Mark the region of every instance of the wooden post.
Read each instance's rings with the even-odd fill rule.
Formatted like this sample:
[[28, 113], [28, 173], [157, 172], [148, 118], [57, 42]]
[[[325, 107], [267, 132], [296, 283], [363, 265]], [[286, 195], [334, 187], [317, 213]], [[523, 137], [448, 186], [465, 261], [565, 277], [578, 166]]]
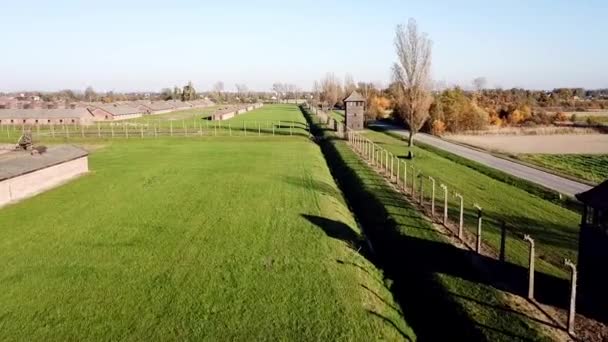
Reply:
[[428, 178], [431, 182], [431, 217], [434, 217], [435, 213], [435, 180], [433, 177], [429, 176], [428, 177]]
[[232, 136], [231, 129], [231, 124], [230, 121], [228, 125], [229, 131], [229, 136]]
[[111, 137], [114, 138], [114, 124], [112, 123], [110, 124], [111, 128]]
[[463, 197], [461, 194], [457, 193], [455, 193], [455, 197], [458, 197], [460, 200], [460, 207], [459, 222], [458, 235], [459, 239], [462, 239], [463, 231], [463, 218], [464, 208], [463, 203], [464, 205]]
[[447, 225], [448, 215], [448, 187], [444, 184], [440, 184], [440, 186], [443, 190], [444, 194], [444, 203], [443, 207], [444, 211], [443, 216], [443, 225], [445, 226]]
[[522, 238], [529, 243], [529, 274], [528, 295], [528, 299], [534, 299], [534, 283], [535, 261], [535, 245], [534, 240], [527, 234]]
[[143, 125], [141, 125], [140, 127], [141, 135], [142, 140], [144, 137]]
[[126, 124], [127, 123], [123, 123], [123, 127], [125, 128], [125, 135], [128, 140], [128, 128]]
[[172, 120], [170, 120], [170, 136], [173, 136], [173, 129]]
[[394, 170], [394, 156], [391, 152], [390, 157], [391, 155], [390, 168], [390, 176], [389, 180], [391, 181], [393, 180]]
[[563, 263], [571, 269], [571, 286], [569, 308], [568, 319], [567, 323], [568, 329], [568, 333], [575, 336], [575, 331], [574, 327], [576, 310], [576, 298], [577, 276], [577, 270], [575, 264], [570, 261], [569, 259], [565, 259]]
[[477, 227], [476, 246], [476, 251], [479, 255], [481, 251], [482, 230], [482, 209], [479, 205], [475, 204], [474, 203], [474, 207], [478, 210], [478, 223]]
[[98, 137], [101, 137], [100, 124], [98, 121], [97, 124]]

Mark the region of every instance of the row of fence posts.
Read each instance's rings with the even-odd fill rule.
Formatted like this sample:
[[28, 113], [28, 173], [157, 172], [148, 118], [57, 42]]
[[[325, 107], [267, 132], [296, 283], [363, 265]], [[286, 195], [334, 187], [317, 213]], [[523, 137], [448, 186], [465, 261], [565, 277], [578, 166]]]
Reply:
[[[408, 170], [406, 162], [397, 160], [396, 175], [394, 166], [395, 156], [391, 153], [357, 132], [347, 129], [347, 137], [349, 144], [354, 151], [361, 156], [373, 166], [379, 168], [381, 173], [387, 174], [390, 181], [396, 183], [397, 187], [407, 194], [407, 188]], [[571, 276], [570, 297], [567, 324], [568, 333], [574, 336], [574, 325], [576, 310], [576, 294], [577, 272], [576, 265], [566, 258], [563, 264], [569, 268]], [[534, 301], [535, 247], [533, 238], [528, 235], [524, 235], [523, 240], [529, 243], [528, 288], [527, 298]], [[423, 175], [411, 164], [411, 187], [409, 191], [412, 199], [416, 202], [416, 175], [420, 180], [420, 194], [418, 199], [419, 205], [424, 206]], [[475, 203], [473, 205], [477, 212], [477, 222], [475, 252], [481, 255], [483, 211], [482, 207]], [[458, 231], [458, 238], [463, 241], [464, 196], [456, 192], [452, 195], [460, 200]], [[442, 224], [447, 227], [448, 221], [448, 186], [441, 182], [440, 187], [443, 191], [443, 211]], [[427, 176], [431, 183], [431, 217], [435, 219], [435, 188], [436, 182], [433, 177]], [[503, 221], [502, 227], [501, 254], [500, 259], [504, 262], [504, 247], [506, 236], [506, 225]], [[400, 186], [399, 181], [401, 169], [403, 170], [403, 178]]]
[[[110, 130], [109, 135], [112, 139], [119, 135], [126, 138], [130, 136], [139, 135], [142, 139], [147, 135], [152, 135], [157, 138], [162, 131], [161, 125], [140, 124], [132, 125], [128, 123], [117, 124], [111, 123], [102, 128], [102, 124], [98, 121], [96, 133], [97, 137], [106, 137], [108, 125]], [[68, 138], [80, 135], [82, 139], [87, 136], [91, 136], [91, 129], [86, 129], [84, 125], [74, 125], [71, 131], [68, 125], [61, 125], [57, 126], [52, 124], [50, 125], [42, 125], [42, 127], [46, 126], [51, 137], [62, 136]], [[243, 121], [242, 131], [245, 136], [248, 136], [248, 131], [255, 134], [256, 130], [258, 136], [262, 136], [262, 123], [257, 121], [253, 122], [253, 127], [248, 126], [248, 121]], [[183, 136], [194, 135], [204, 136], [203, 125], [200, 121], [198, 127], [194, 126], [195, 131], [188, 131], [188, 127], [183, 119], [182, 121], [182, 130]], [[213, 121], [213, 135], [218, 137], [218, 130], [224, 129], [228, 129], [228, 135], [232, 137], [232, 126], [230, 121], [227, 126], [222, 126], [221, 121]], [[266, 125], [265, 129], [272, 129], [272, 137], [277, 134], [277, 126], [275, 121], [266, 121]], [[293, 122], [283, 122], [279, 119], [278, 124], [279, 131], [283, 124], [289, 124], [289, 135], [293, 136], [295, 127]], [[169, 121], [169, 136], [174, 136], [178, 134], [174, 129], [173, 121]], [[38, 136], [41, 136], [41, 125], [37, 124], [35, 129]], [[12, 132], [6, 124], [7, 138], [11, 137], [10, 132]], [[27, 131], [26, 126], [24, 124], [21, 128], [21, 133]], [[207, 120], [207, 131], [210, 131], [209, 122], [211, 121]], [[18, 132], [17, 126], [13, 125], [13, 131]], [[309, 131], [308, 123], [305, 123], [305, 129]], [[60, 127], [59, 131], [55, 127]], [[128, 127], [135, 127], [135, 130], [131, 128]], [[153, 131], [149, 130], [152, 126]]]

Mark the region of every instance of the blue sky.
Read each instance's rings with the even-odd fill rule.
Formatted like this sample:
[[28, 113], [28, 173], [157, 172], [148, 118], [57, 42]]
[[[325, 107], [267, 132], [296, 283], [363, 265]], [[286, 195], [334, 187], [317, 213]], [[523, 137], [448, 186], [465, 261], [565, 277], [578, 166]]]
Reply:
[[608, 1], [604, 0], [420, 1], [393, 0], [285, 1], [197, 1], [193, 0], [101, 1], [29, 1], [5, 1], [0, 9], [0, 31], [3, 37], [0, 52], [0, 91], [31, 90], [83, 89], [89, 85], [100, 91], [158, 90], [192, 81], [199, 90], [209, 89], [214, 82], [222, 79], [228, 91], [237, 83], [246, 83], [250, 89], [268, 90], [274, 82], [294, 83], [307, 90], [328, 71], [341, 77], [350, 72], [357, 81], [389, 82], [390, 68], [395, 59], [393, 41], [395, 26], [413, 17], [433, 41], [433, 78], [448, 84], [469, 85], [475, 76], [486, 76], [489, 86], [549, 89], [556, 87], [608, 87]]

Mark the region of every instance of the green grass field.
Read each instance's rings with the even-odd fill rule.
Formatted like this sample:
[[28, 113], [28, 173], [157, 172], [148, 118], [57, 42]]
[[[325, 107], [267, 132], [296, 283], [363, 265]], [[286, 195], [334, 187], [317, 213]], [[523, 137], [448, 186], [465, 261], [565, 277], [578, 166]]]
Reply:
[[344, 122], [345, 118], [344, 117], [344, 111], [340, 111], [334, 110], [329, 112], [330, 116], [334, 119], [339, 122]]
[[[577, 213], [533, 195], [518, 187], [504, 183], [468, 167], [416, 146], [412, 149], [415, 155], [413, 162], [407, 161], [409, 168], [412, 164], [426, 176], [433, 176], [437, 182], [436, 197], [443, 199], [443, 194], [439, 186], [440, 182], [446, 184], [450, 190], [449, 203], [449, 216], [457, 221], [459, 201], [451, 192], [460, 192], [465, 198], [465, 228], [474, 233], [476, 229], [476, 211], [473, 206], [477, 202], [483, 209], [483, 240], [498, 250], [500, 245], [500, 224], [504, 219], [510, 232], [506, 248], [506, 256], [508, 261], [521, 266], [527, 265], [528, 248], [522, 239], [522, 234], [529, 234], [536, 240], [537, 252], [537, 271], [564, 278], [569, 274], [563, 263], [563, 258], [576, 259], [578, 246], [578, 226], [580, 217]], [[390, 152], [402, 158], [408, 153], [406, 142], [380, 132], [367, 131], [365, 135]], [[426, 197], [430, 197], [430, 182], [425, 178], [424, 186], [427, 192]], [[409, 177], [411, 183], [411, 168]]]
[[306, 122], [301, 115], [298, 108], [293, 105], [279, 104], [270, 104], [227, 120], [219, 121], [204, 120], [215, 108], [194, 109], [164, 114], [147, 116], [123, 121], [96, 123], [85, 126], [73, 125], [33, 126], [0, 126], [0, 142], [6, 142], [15, 143], [21, 135], [23, 130], [31, 130], [35, 141], [54, 142], [75, 142], [108, 139], [143, 139], [156, 138], [164, 136], [180, 137], [207, 136], [264, 136], [295, 135], [308, 136]]
[[[535, 320], [519, 312], [518, 306], [509, 300], [512, 296], [489, 285], [472, 269], [470, 252], [452, 246], [441, 232], [432, 227], [429, 222], [379, 175], [357, 156], [344, 141], [328, 139], [321, 144], [332, 171], [363, 227], [376, 252], [376, 257], [381, 263], [392, 283], [391, 289], [401, 304], [406, 319], [421, 340], [430, 341], [515, 341], [546, 341], [551, 340]], [[316, 134], [324, 134], [320, 129]]]
[[415, 335], [405, 322], [378, 270], [357, 252], [360, 237], [358, 228], [329, 172], [318, 146], [302, 137], [205, 137], [199, 138], [102, 141], [90, 157], [90, 174], [41, 195], [1, 209], [0, 222], [0, 261], [4, 266], [0, 272], [0, 340], [269, 340], [357, 340], [361, 341], [414, 339]]
[[523, 154], [518, 156], [519, 159], [539, 166], [551, 170], [595, 183], [601, 183], [608, 178], [608, 155], [583, 155], [567, 154], [563, 155], [543, 154]]

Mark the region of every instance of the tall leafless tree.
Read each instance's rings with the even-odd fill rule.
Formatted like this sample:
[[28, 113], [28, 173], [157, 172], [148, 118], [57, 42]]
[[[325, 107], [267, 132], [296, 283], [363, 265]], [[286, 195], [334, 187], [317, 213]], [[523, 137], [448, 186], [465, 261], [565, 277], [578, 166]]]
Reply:
[[487, 79], [484, 77], [478, 77], [472, 80], [473, 84], [476, 90], [479, 92], [485, 88], [487, 84]]
[[327, 107], [327, 110], [332, 110], [339, 100], [342, 90], [341, 85], [339, 81], [333, 73], [327, 73], [324, 78], [321, 82], [321, 101], [325, 103]]
[[398, 25], [396, 29], [395, 46], [398, 60], [393, 66], [393, 78], [398, 86], [397, 111], [409, 127], [409, 134], [408, 145], [413, 146], [414, 136], [424, 124], [429, 117], [429, 109], [432, 102], [432, 96], [430, 91], [431, 83], [430, 75], [432, 52], [432, 42], [425, 33], [419, 32], [415, 19], [410, 19], [406, 27]]

